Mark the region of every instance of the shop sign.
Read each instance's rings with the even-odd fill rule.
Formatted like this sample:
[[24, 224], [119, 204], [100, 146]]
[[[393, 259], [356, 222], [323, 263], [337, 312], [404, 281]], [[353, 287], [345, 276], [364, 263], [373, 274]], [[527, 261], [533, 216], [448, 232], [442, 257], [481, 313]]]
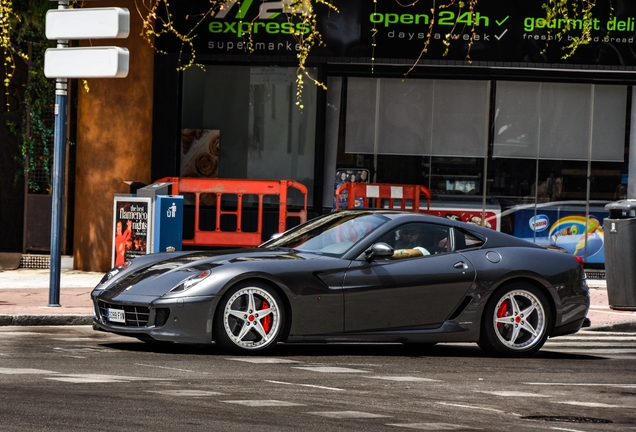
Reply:
[[[471, 61], [518, 63], [506, 66], [526, 66], [530, 63], [551, 64], [636, 66], [636, 57], [633, 51], [636, 41], [634, 34], [636, 19], [636, 3], [628, 0], [599, 0], [589, 16], [576, 16], [572, 14], [569, 18], [559, 17], [552, 20], [546, 20], [546, 12], [542, 7], [544, 1], [513, 2], [507, 1], [482, 1], [477, 4], [474, 14], [457, 6], [439, 10], [433, 14], [428, 6], [421, 1], [416, 7], [403, 8], [393, 2], [378, 2], [376, 10], [370, 12], [368, 22], [362, 23], [373, 36], [376, 58], [413, 58], [413, 53], [419, 54], [428, 36], [429, 23], [436, 22], [431, 31], [430, 53], [422, 55], [422, 60], [464, 60], [469, 51]], [[590, 27], [592, 40], [580, 46], [570, 58], [562, 58], [570, 51], [569, 47], [584, 27]], [[451, 34], [451, 41], [447, 55], [443, 56], [446, 48], [443, 42], [447, 34]], [[367, 36], [366, 43], [372, 42]]]
[[[429, 52], [422, 54], [421, 61], [465, 61], [468, 65], [468, 54], [472, 62], [503, 62], [505, 67], [530, 67], [534, 64], [568, 65], [572, 67], [597, 66], [636, 66], [636, 3], [632, 0], [598, 0], [590, 16], [576, 15], [548, 20], [542, 6], [545, 1], [511, 2], [507, 0], [480, 0], [471, 14], [464, 2], [456, 2], [447, 8], [431, 12], [431, 2], [415, 2], [412, 7], [404, 7], [394, 0], [374, 2], [365, 0], [334, 0], [339, 13], [319, 4], [315, 8], [324, 45], [313, 49], [311, 56], [327, 58], [331, 61], [355, 60], [365, 62], [390, 60], [411, 61], [418, 59], [428, 38], [430, 24], [434, 23], [430, 32]], [[310, 29], [302, 22], [289, 22], [282, 8], [284, 2], [245, 0], [239, 3], [234, 1], [220, 13], [208, 18], [194, 41], [197, 54], [242, 55], [267, 55], [286, 56], [294, 60], [301, 47], [291, 34], [296, 31], [307, 35]], [[180, 19], [205, 7], [206, 1], [171, 4], [174, 19]], [[571, 57], [563, 58], [569, 51], [568, 47], [587, 25], [591, 30], [591, 40], [578, 48]], [[174, 40], [172, 45], [161, 38], [158, 42], [161, 49], [178, 52], [181, 47]], [[444, 43], [447, 34], [452, 40], [448, 49]], [[188, 21], [181, 21], [178, 25], [187, 26]]]

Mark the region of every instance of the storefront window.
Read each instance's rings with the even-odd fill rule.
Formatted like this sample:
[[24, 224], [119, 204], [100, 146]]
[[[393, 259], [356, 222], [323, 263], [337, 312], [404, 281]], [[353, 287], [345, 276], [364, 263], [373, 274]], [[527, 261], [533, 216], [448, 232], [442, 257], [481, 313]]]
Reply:
[[492, 157], [568, 160], [594, 160], [623, 162], [624, 153], [627, 91], [627, 86], [547, 83], [511, 82], [498, 82], [496, 92], [494, 149]]
[[347, 167], [369, 169], [372, 182], [425, 185], [433, 194], [432, 205], [443, 215], [485, 225], [539, 243], [557, 244], [591, 264], [603, 262], [601, 226], [605, 203], [626, 197], [626, 180], [625, 151], [629, 93], [627, 86], [502, 81], [494, 82], [451, 80], [364, 78], [332, 78], [336, 90], [328, 92], [325, 174], [325, 198], [333, 189], [329, 173]]
[[[183, 72], [183, 108], [182, 129], [208, 130], [217, 131], [219, 136], [218, 155], [218, 178], [281, 179], [298, 181], [308, 188], [308, 206], [313, 204], [314, 177], [316, 104], [317, 88], [313, 85], [305, 85], [302, 96], [304, 105], [302, 112], [297, 105], [296, 67], [216, 66], [208, 65], [205, 69], [191, 68]], [[293, 204], [302, 205], [302, 196], [292, 196]], [[181, 160], [189, 156], [182, 149]], [[311, 74], [316, 75], [316, 70], [310, 70]]]
[[360, 78], [349, 78], [346, 111], [346, 139], [345, 152], [350, 153], [405, 155], [484, 156], [487, 139], [489, 83], [484, 81], [413, 80]]

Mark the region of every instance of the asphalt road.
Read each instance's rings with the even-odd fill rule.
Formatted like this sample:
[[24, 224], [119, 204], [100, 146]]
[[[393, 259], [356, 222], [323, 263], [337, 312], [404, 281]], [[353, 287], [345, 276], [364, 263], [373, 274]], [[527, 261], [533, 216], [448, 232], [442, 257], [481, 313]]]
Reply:
[[591, 332], [550, 340], [534, 358], [510, 360], [485, 357], [475, 344], [442, 344], [424, 349], [396, 344], [370, 345], [321, 345], [279, 346], [267, 356], [239, 357], [221, 352], [214, 346], [151, 345], [132, 339], [93, 331], [90, 326], [65, 326], [57, 327], [0, 327], [0, 431], [76, 431], [163, 430], [170, 431], [373, 431], [398, 430], [451, 431], [636, 431], [636, 335]]

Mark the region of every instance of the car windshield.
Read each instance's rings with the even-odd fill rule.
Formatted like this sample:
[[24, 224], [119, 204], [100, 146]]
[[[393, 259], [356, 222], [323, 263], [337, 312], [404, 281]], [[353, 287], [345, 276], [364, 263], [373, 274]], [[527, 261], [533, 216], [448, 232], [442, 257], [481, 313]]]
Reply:
[[282, 236], [264, 243], [261, 247], [271, 248], [280, 247], [292, 248], [302, 252], [309, 252], [333, 255], [341, 255], [348, 251], [352, 246], [389, 220], [386, 216], [375, 214], [362, 214], [355, 212], [337, 212], [308, 222], [285, 233]]

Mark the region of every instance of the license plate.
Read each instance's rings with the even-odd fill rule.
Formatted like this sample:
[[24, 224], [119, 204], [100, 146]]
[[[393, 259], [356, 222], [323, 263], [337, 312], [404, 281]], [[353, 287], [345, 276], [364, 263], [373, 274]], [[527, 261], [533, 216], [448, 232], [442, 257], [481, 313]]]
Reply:
[[112, 322], [124, 323], [124, 325], [126, 321], [125, 318], [125, 314], [124, 310], [108, 308], [106, 311], [107, 312], [108, 320]]

